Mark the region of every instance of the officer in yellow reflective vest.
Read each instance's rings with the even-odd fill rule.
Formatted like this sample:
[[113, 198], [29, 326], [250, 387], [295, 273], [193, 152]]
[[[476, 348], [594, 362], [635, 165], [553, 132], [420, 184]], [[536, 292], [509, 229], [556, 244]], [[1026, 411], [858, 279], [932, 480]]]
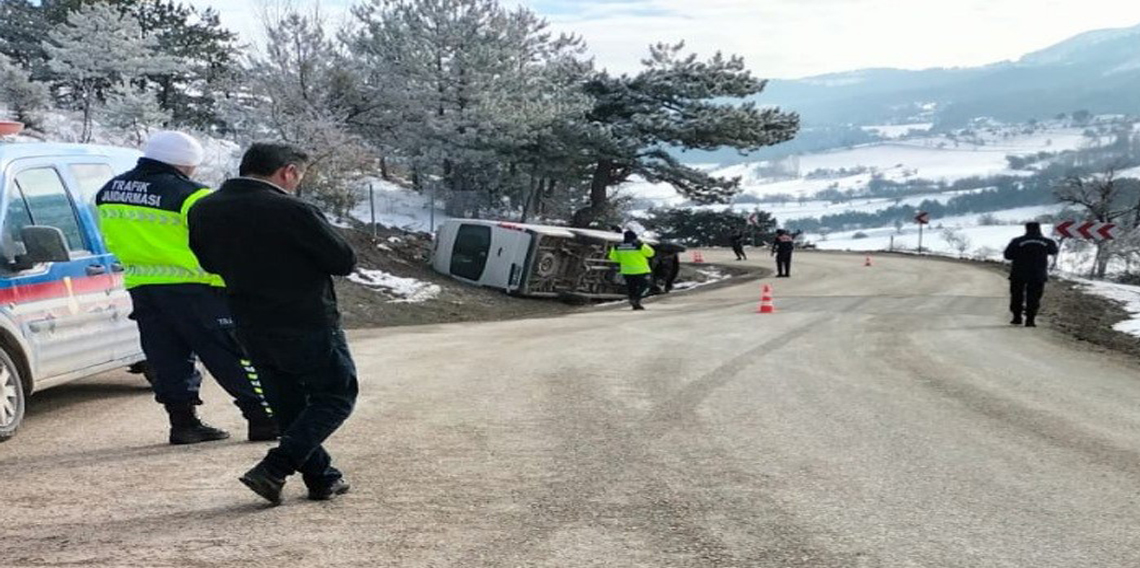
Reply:
[[189, 178], [203, 160], [203, 149], [195, 139], [181, 132], [158, 132], [150, 138], [136, 167], [108, 182], [96, 196], [100, 225], [107, 247], [123, 266], [125, 284], [133, 301], [132, 319], [137, 322], [143, 350], [155, 376], [153, 386], [157, 401], [164, 406], [170, 418], [170, 444], [189, 444], [229, 438], [229, 433], [203, 423], [196, 414], [202, 377], [195, 362], [195, 354], [232, 398], [249, 423], [248, 436], [251, 441], [269, 441], [277, 438], [277, 428], [251, 362], [247, 361], [232, 332], [233, 322], [226, 301], [223, 279], [203, 271], [189, 246], [187, 215], [192, 206], [211, 191]]
[[609, 251], [609, 259], [620, 264], [622, 274], [626, 283], [629, 300], [633, 310], [645, 310], [640, 301], [649, 287], [652, 271], [649, 260], [655, 255], [654, 249], [650, 246], [641, 242], [633, 231], [625, 231], [624, 236], [624, 242]]

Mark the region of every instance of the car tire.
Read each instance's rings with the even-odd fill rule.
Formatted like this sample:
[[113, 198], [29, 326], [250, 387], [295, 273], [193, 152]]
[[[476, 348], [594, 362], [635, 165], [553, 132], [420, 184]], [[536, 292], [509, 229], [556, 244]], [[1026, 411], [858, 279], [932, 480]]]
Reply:
[[26, 394], [19, 369], [5, 350], [0, 348], [0, 442], [6, 441], [15, 435], [25, 415], [26, 401]]

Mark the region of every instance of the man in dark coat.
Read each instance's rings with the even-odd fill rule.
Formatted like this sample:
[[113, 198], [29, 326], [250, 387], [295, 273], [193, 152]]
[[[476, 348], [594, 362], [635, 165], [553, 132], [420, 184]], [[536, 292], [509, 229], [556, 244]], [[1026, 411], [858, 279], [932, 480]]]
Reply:
[[790, 273], [792, 260], [792, 256], [794, 249], [795, 238], [786, 229], [778, 229], [772, 247], [772, 253], [776, 258], [777, 268], [778, 272], [777, 277], [790, 277]]
[[1026, 223], [1026, 234], [1011, 241], [1004, 252], [1004, 258], [1012, 262], [1010, 278], [1012, 325], [1020, 325], [1024, 322], [1025, 327], [1036, 327], [1035, 319], [1039, 311], [1041, 300], [1048, 277], [1049, 257], [1059, 253], [1058, 244], [1053, 240], [1043, 236], [1040, 224], [1035, 222]]
[[744, 249], [745, 237], [744, 233], [740, 231], [735, 231], [730, 238], [733, 251], [736, 256], [736, 260], [739, 261], [747, 260], [747, 256]]
[[356, 370], [343, 332], [331, 275], [351, 275], [356, 263], [355, 252], [315, 206], [292, 196], [300, 184], [310, 158], [301, 150], [282, 144], [255, 144], [244, 154], [237, 178], [226, 181], [217, 192], [200, 200], [189, 216], [190, 244], [205, 269], [225, 278], [238, 337], [255, 364], [281, 430], [281, 441], [262, 461], [240, 478], [250, 489], [273, 504], [279, 504], [286, 478], [300, 471], [311, 500], [326, 500], [347, 492], [349, 487], [322, 444], [341, 426], [353, 410], [358, 391]]

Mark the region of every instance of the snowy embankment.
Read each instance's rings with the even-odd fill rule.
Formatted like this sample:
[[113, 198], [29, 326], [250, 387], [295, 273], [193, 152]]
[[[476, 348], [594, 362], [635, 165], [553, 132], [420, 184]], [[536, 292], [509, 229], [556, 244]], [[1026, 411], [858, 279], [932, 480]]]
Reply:
[[347, 277], [349, 280], [371, 289], [388, 297], [390, 302], [403, 303], [419, 303], [437, 299], [443, 289], [438, 285], [411, 278], [400, 277], [380, 270], [365, 269], [361, 268]]
[[1081, 285], [1082, 290], [1088, 293], [1108, 299], [1120, 304], [1123, 309], [1132, 315], [1131, 319], [1120, 322], [1112, 327], [1116, 331], [1140, 338], [1140, 286], [1125, 285], [1100, 281], [1084, 280], [1077, 280]]
[[361, 202], [352, 212], [353, 218], [367, 225], [374, 221], [381, 225], [406, 231], [431, 233], [449, 218], [437, 202], [433, 216], [432, 199], [397, 184], [382, 180], [370, 180], [361, 185]]

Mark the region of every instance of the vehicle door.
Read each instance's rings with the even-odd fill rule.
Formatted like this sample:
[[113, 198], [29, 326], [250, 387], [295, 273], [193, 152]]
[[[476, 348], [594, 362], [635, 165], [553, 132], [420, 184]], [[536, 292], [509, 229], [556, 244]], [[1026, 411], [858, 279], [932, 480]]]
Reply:
[[75, 203], [79, 204], [78, 210], [83, 227], [88, 230], [90, 240], [93, 244], [93, 251], [100, 259], [99, 265], [106, 267], [110, 271], [111, 285], [105, 296], [99, 303], [99, 307], [106, 310], [110, 319], [106, 332], [108, 341], [113, 342], [116, 359], [142, 357], [142, 352], [137, 325], [129, 317], [133, 309], [131, 299], [123, 284], [124, 267], [107, 248], [98, 227], [99, 220], [95, 198], [100, 189], [117, 174], [122, 173], [106, 162], [99, 162], [86, 157], [71, 159], [63, 164], [63, 173], [68, 186], [72, 191]]
[[114, 313], [110, 299], [115, 284], [106, 255], [97, 251], [101, 244], [90, 221], [90, 212], [82, 215], [66, 185], [59, 166], [51, 160], [19, 160], [10, 167], [4, 199], [3, 223], [0, 232], [6, 251], [23, 250], [22, 228], [33, 225], [56, 227], [63, 233], [70, 255], [69, 261], [42, 263], [22, 269], [5, 266], [10, 287], [5, 290], [21, 330], [31, 347], [38, 380], [98, 365], [117, 358], [112, 322]]

